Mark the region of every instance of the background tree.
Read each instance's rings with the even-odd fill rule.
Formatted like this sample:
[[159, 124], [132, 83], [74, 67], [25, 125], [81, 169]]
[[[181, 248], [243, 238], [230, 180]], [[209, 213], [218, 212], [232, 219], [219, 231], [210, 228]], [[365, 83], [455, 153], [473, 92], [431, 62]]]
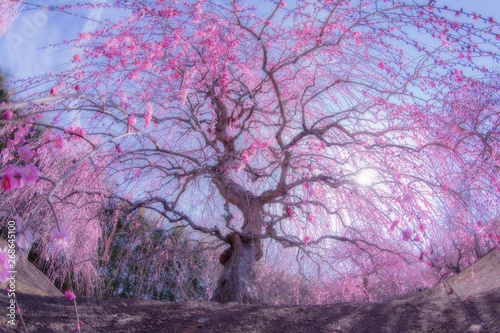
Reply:
[[7, 81], [7, 77], [4, 71], [0, 71], [0, 103], [8, 103], [10, 100], [9, 95], [9, 91]]
[[[256, 302], [259, 298], [255, 279], [256, 263], [264, 256], [292, 256], [296, 267], [288, 267], [306, 279], [324, 279], [365, 293], [390, 271], [411, 278], [405, 286], [418, 285], [432, 280], [418, 269], [401, 270], [395, 263], [408, 267], [422, 264], [442, 268], [434, 256], [433, 245], [447, 241], [442, 232], [451, 228], [462, 234], [463, 243], [478, 239], [487, 246], [498, 246], [498, 229], [493, 223], [499, 214], [499, 78], [497, 69], [500, 29], [494, 19], [449, 8], [435, 1], [342, 1], [264, 2], [251, 6], [239, 1], [199, 1], [183, 4], [158, 0], [150, 2], [120, 2], [105, 6], [123, 12], [127, 19], [108, 23], [93, 33], [81, 34], [75, 42], [74, 67], [62, 73], [43, 76], [26, 88], [33, 87], [31, 96], [0, 109], [25, 106], [26, 112], [14, 121], [33, 123], [43, 114], [51, 118], [50, 126], [65, 140], [77, 135], [87, 148], [74, 165], [83, 167], [92, 157], [107, 161], [101, 171], [113, 179], [115, 197], [131, 212], [144, 208], [162, 216], [166, 222], [196, 231], [191, 240], [215, 249], [227, 245], [219, 260], [224, 267], [211, 300], [218, 301]], [[54, 193], [77, 167], [71, 167], [56, 182], [46, 182], [46, 195], [31, 211], [25, 227], [30, 227], [39, 212], [52, 203]], [[51, 85], [50, 93], [35, 90], [39, 82]], [[491, 231], [487, 236], [477, 230], [478, 220]]]
[[116, 219], [116, 215], [120, 215], [117, 205], [109, 204], [106, 210], [106, 221], [115, 220], [116, 223], [106, 223], [103, 240], [100, 250], [100, 271], [101, 279], [100, 296], [109, 296], [133, 298], [142, 298], [172, 301], [183, 301], [206, 298], [206, 291], [212, 282], [208, 275], [209, 269], [206, 254], [190, 245], [183, 234], [184, 230], [173, 227], [168, 230], [144, 215], [144, 209]]

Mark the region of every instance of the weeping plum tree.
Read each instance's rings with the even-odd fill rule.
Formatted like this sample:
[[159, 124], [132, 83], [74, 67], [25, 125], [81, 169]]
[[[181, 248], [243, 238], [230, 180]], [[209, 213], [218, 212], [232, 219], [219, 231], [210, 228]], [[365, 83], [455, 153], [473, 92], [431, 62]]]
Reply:
[[[186, 1], [121, 1], [100, 5], [123, 19], [105, 23], [95, 31], [82, 34], [70, 43], [74, 51], [73, 64], [64, 72], [52, 73], [18, 84], [25, 97], [14, 96], [15, 102], [0, 107], [4, 112], [4, 123], [45, 125], [56, 135], [49, 144], [61, 144], [73, 135], [82, 138], [89, 151], [74, 162], [79, 165], [90, 159], [107, 160], [103, 168], [113, 183], [115, 196], [131, 213], [141, 208], [163, 217], [169, 223], [198, 232], [193, 240], [209, 248], [224, 248], [219, 260], [223, 267], [211, 300], [251, 303], [260, 299], [255, 283], [256, 264], [264, 256], [294, 255], [298, 271], [305, 277], [323, 277], [345, 281], [345, 277], [360, 276], [366, 291], [372, 276], [400, 276], [404, 266], [417, 265], [442, 268], [433, 249], [452, 240], [445, 236], [450, 229], [461, 238], [455, 241], [490, 248], [499, 245], [499, 138], [500, 132], [498, 71], [500, 28], [494, 19], [448, 7], [439, 1], [343, 1]], [[37, 221], [37, 214], [54, 200], [55, 191], [75, 168], [49, 183], [41, 174], [37, 184], [46, 188], [44, 196], [31, 211], [24, 228]], [[7, 166], [3, 170], [3, 191], [18, 191], [24, 175]], [[10, 153], [20, 149], [21, 140], [6, 148]], [[25, 112], [15, 116], [8, 110], [21, 107]]]

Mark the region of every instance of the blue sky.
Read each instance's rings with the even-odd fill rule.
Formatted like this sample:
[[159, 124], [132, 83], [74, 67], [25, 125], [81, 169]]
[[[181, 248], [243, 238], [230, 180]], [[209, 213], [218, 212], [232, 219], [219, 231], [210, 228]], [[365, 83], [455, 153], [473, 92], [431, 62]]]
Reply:
[[[66, 48], [55, 48], [51, 45], [75, 38], [79, 32], [94, 30], [98, 24], [90, 20], [55, 11], [49, 11], [31, 6], [25, 5], [20, 15], [7, 32], [0, 39], [0, 67], [8, 70], [17, 78], [25, 78], [56, 70], [59, 66], [69, 63], [73, 55], [73, 51]], [[71, 0], [50, 0], [48, 1], [32, 1], [30, 3], [48, 5], [63, 5], [78, 2]], [[88, 10], [78, 14], [100, 20], [102, 15], [101, 10]], [[92, 0], [89, 2], [107, 2], [103, 0]]]
[[[26, 6], [21, 14], [4, 36], [0, 37], [0, 67], [7, 69], [13, 74], [14, 78], [25, 78], [56, 70], [60, 66], [70, 63], [74, 52], [66, 48], [55, 48], [50, 45], [75, 38], [79, 32], [94, 30], [97, 24], [92, 21], [59, 12], [48, 11], [41, 9], [27, 9], [34, 7]], [[450, 7], [461, 8], [468, 11], [474, 11], [487, 16], [493, 16], [500, 22], [500, 0], [438, 0], [438, 3], [447, 3]], [[44, 5], [62, 5], [77, 2], [76, 0], [31, 0], [32, 3]], [[80, 14], [100, 21], [103, 13], [99, 10], [89, 10]], [[104, 0], [89, 0], [94, 3], [107, 2]]]

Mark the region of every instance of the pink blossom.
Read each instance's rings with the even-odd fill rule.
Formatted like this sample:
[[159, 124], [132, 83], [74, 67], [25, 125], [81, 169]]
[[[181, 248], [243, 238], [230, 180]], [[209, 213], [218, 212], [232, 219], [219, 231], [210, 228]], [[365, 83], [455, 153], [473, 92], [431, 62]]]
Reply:
[[146, 105], [145, 122], [145, 126], [146, 128], [149, 124], [152, 118], [152, 108], [150, 104], [151, 103], [147, 103]]
[[32, 155], [30, 148], [27, 146], [23, 146], [18, 149], [18, 154], [20, 159], [26, 162], [27, 161], [30, 159], [31, 159]]
[[402, 198], [401, 201], [403, 203], [407, 203], [411, 201], [412, 197], [413, 196], [409, 193], [405, 193]]
[[82, 137], [85, 136], [85, 131], [84, 129], [80, 127], [79, 129], [78, 127], [78, 131], [79, 132], [75, 133]]
[[288, 207], [287, 210], [287, 214], [291, 217], [293, 216], [294, 212], [294, 211], [293, 207]]
[[55, 136], [53, 140], [54, 144], [54, 147], [59, 149], [63, 147], [63, 140], [61, 136], [60, 135], [56, 135], [58, 136]]
[[9, 120], [13, 118], [13, 114], [12, 110], [8, 109], [7, 111], [6, 109], [3, 115], [4, 120]]
[[134, 125], [136, 121], [135, 117], [133, 115], [129, 115], [127, 119], [127, 124], [130, 125]]
[[385, 67], [382, 61], [379, 61], [377, 65], [377, 67], [381, 69], [385, 68]]
[[311, 240], [311, 237], [308, 235], [307, 235], [303, 238], [303, 242], [306, 247]]
[[30, 185], [36, 182], [37, 179], [38, 181], [38, 171], [36, 167], [32, 164], [29, 164], [22, 168], [22, 177], [27, 185]]
[[83, 137], [85, 135], [85, 131], [84, 129], [80, 127], [81, 128], [77, 128], [75, 133], [80, 136]]
[[22, 176], [22, 171], [20, 168], [13, 166], [7, 166], [4, 171], [4, 175], [2, 177], [2, 187], [5, 191], [9, 191], [16, 188], [22, 187], [23, 183]]
[[83, 128], [79, 127], [70, 126], [68, 130], [69, 133], [75, 135], [82, 137], [85, 135], [85, 132]]
[[68, 290], [66, 290], [64, 294], [64, 295], [67, 299], [71, 301], [75, 300], [76, 296], [75, 295], [72, 291]]
[[9, 191], [15, 188], [15, 183], [13, 178], [11, 174], [7, 173], [5, 173], [2, 177], [2, 189], [5, 191]]
[[79, 54], [75, 54], [73, 57], [73, 61], [78, 62], [80, 59], [80, 55]]
[[9, 279], [10, 275], [9, 270], [10, 270], [9, 265], [9, 259], [7, 255], [4, 251], [0, 251], [0, 283], [4, 283], [5, 282]]
[[405, 230], [404, 230], [402, 234], [403, 236], [403, 241], [408, 241], [411, 237], [412, 233], [411, 230], [407, 229]]
[[51, 232], [51, 236], [50, 237], [52, 241], [54, 241], [56, 248], [60, 249], [61, 248], [65, 248], [68, 244], [69, 238], [69, 234], [65, 231], [64, 230], [58, 231], [57, 229], [53, 229]]
[[248, 163], [249, 162], [249, 158], [247, 154], [248, 153], [243, 153], [241, 156], [241, 158], [244, 163]]
[[19, 248], [27, 250], [31, 244], [33, 240], [33, 237], [30, 231], [26, 230], [17, 234], [16, 238], [16, 242]]
[[52, 88], [51, 88], [50, 92], [50, 96], [54, 96], [58, 94], [59, 90], [59, 88], [58, 87], [54, 87]]

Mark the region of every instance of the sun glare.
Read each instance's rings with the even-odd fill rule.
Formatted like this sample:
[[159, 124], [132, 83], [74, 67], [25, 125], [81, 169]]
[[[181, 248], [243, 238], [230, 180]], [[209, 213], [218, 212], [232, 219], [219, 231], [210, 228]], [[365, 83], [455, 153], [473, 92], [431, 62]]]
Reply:
[[374, 182], [376, 178], [377, 174], [374, 170], [370, 169], [366, 169], [359, 171], [356, 177], [356, 181], [359, 185], [366, 186], [371, 186]]

